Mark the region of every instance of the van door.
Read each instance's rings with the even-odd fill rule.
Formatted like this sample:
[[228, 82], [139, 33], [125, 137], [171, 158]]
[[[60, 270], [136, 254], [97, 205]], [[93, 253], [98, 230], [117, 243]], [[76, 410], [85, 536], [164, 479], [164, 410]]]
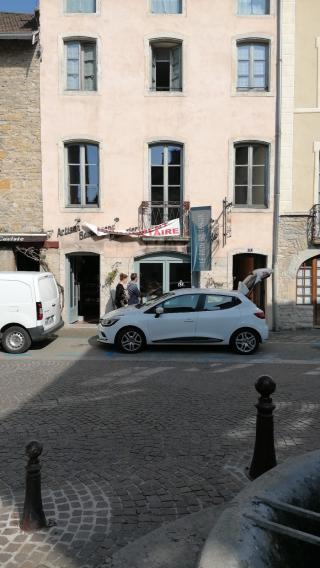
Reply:
[[54, 276], [50, 274], [43, 273], [43, 275], [39, 276], [38, 282], [39, 300], [42, 305], [43, 315], [43, 319], [37, 322], [39, 324], [43, 324], [44, 330], [48, 330], [53, 327], [60, 322], [61, 316], [61, 312], [59, 300], [59, 294], [57, 285]]

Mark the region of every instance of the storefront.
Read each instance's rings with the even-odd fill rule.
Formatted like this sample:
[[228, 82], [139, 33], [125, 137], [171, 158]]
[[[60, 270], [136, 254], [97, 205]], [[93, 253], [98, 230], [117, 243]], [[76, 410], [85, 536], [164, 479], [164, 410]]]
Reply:
[[17, 270], [26, 271], [40, 271], [40, 250], [44, 245], [47, 235], [46, 233], [0, 233], [0, 271], [13, 271]]
[[134, 270], [138, 275], [140, 285], [140, 289], [143, 297], [148, 298], [183, 287], [191, 287], [191, 267], [190, 258], [188, 255], [165, 252], [163, 254], [159, 253], [155, 253], [136, 258], [134, 264]]

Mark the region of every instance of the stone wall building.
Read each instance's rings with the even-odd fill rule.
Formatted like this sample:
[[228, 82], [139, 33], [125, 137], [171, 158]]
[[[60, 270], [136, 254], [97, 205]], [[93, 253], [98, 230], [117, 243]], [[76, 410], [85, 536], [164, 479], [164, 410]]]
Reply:
[[320, 35], [318, 23], [320, 18], [320, 5], [318, 0], [283, 0], [282, 29], [282, 84], [281, 107], [282, 122], [281, 127], [282, 141], [281, 150], [280, 207], [279, 240], [277, 280], [277, 323], [280, 328], [290, 329], [320, 326], [320, 187], [319, 182], [320, 162]]
[[38, 40], [38, 22], [36, 17], [30, 14], [4, 13], [0, 12], [0, 19], [0, 270], [39, 269], [38, 264], [29, 259], [23, 254], [19, 253], [17, 247], [27, 248], [31, 246], [38, 248], [42, 245], [46, 235], [43, 230], [43, 218], [41, 168], [40, 107], [40, 56]]

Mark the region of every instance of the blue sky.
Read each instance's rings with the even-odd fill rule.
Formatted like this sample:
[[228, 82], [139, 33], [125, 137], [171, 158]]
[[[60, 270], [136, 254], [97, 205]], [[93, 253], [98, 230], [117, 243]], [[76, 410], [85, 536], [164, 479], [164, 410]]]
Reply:
[[0, 11], [5, 12], [26, 12], [24, 13], [32, 12], [38, 3], [38, 0], [0, 0]]

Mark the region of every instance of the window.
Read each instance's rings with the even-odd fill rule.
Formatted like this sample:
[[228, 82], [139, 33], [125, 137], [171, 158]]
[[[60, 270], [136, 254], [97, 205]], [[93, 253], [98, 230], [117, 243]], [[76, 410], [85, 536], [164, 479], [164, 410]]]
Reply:
[[260, 42], [248, 43], [241, 42], [237, 44], [238, 60], [237, 85], [238, 91], [247, 91], [251, 90], [262, 91], [267, 91], [269, 87], [268, 67], [269, 65], [269, 44]]
[[96, 11], [96, 0], [66, 0], [66, 12], [69, 13], [95, 13]]
[[238, 15], [264, 15], [270, 13], [270, 0], [238, 0]]
[[65, 146], [66, 166], [67, 206], [72, 207], [99, 207], [99, 149], [98, 145], [89, 143], [70, 143]]
[[205, 302], [203, 309], [203, 311], [213, 311], [227, 309], [231, 308], [241, 303], [239, 299], [232, 296], [213, 294], [211, 295], [206, 295]]
[[312, 259], [310, 259], [303, 264], [302, 264], [298, 271], [297, 276], [297, 304], [308, 305], [312, 304]]
[[186, 295], [176, 296], [165, 301], [161, 304], [159, 304], [155, 307], [163, 307], [165, 313], [177, 313], [192, 312], [196, 311], [199, 299], [199, 294], [192, 294]]
[[172, 144], [160, 144], [150, 146], [150, 187], [151, 209], [151, 225], [156, 225], [171, 220], [179, 218], [182, 204], [182, 178], [183, 156], [183, 150], [181, 146]]
[[182, 12], [182, 0], [151, 0], [151, 11], [152, 13], [161, 14], [181, 14]]
[[93, 41], [67, 41], [65, 45], [66, 71], [66, 90], [75, 91], [94, 91], [97, 89], [96, 70], [96, 43]]
[[263, 207], [267, 205], [268, 169], [268, 146], [264, 144], [239, 144], [235, 146], [235, 178], [234, 205], [242, 206]]
[[152, 73], [151, 90], [156, 91], [182, 91], [182, 49], [181, 43], [169, 41], [163, 41], [159, 42], [151, 42], [152, 58]]

